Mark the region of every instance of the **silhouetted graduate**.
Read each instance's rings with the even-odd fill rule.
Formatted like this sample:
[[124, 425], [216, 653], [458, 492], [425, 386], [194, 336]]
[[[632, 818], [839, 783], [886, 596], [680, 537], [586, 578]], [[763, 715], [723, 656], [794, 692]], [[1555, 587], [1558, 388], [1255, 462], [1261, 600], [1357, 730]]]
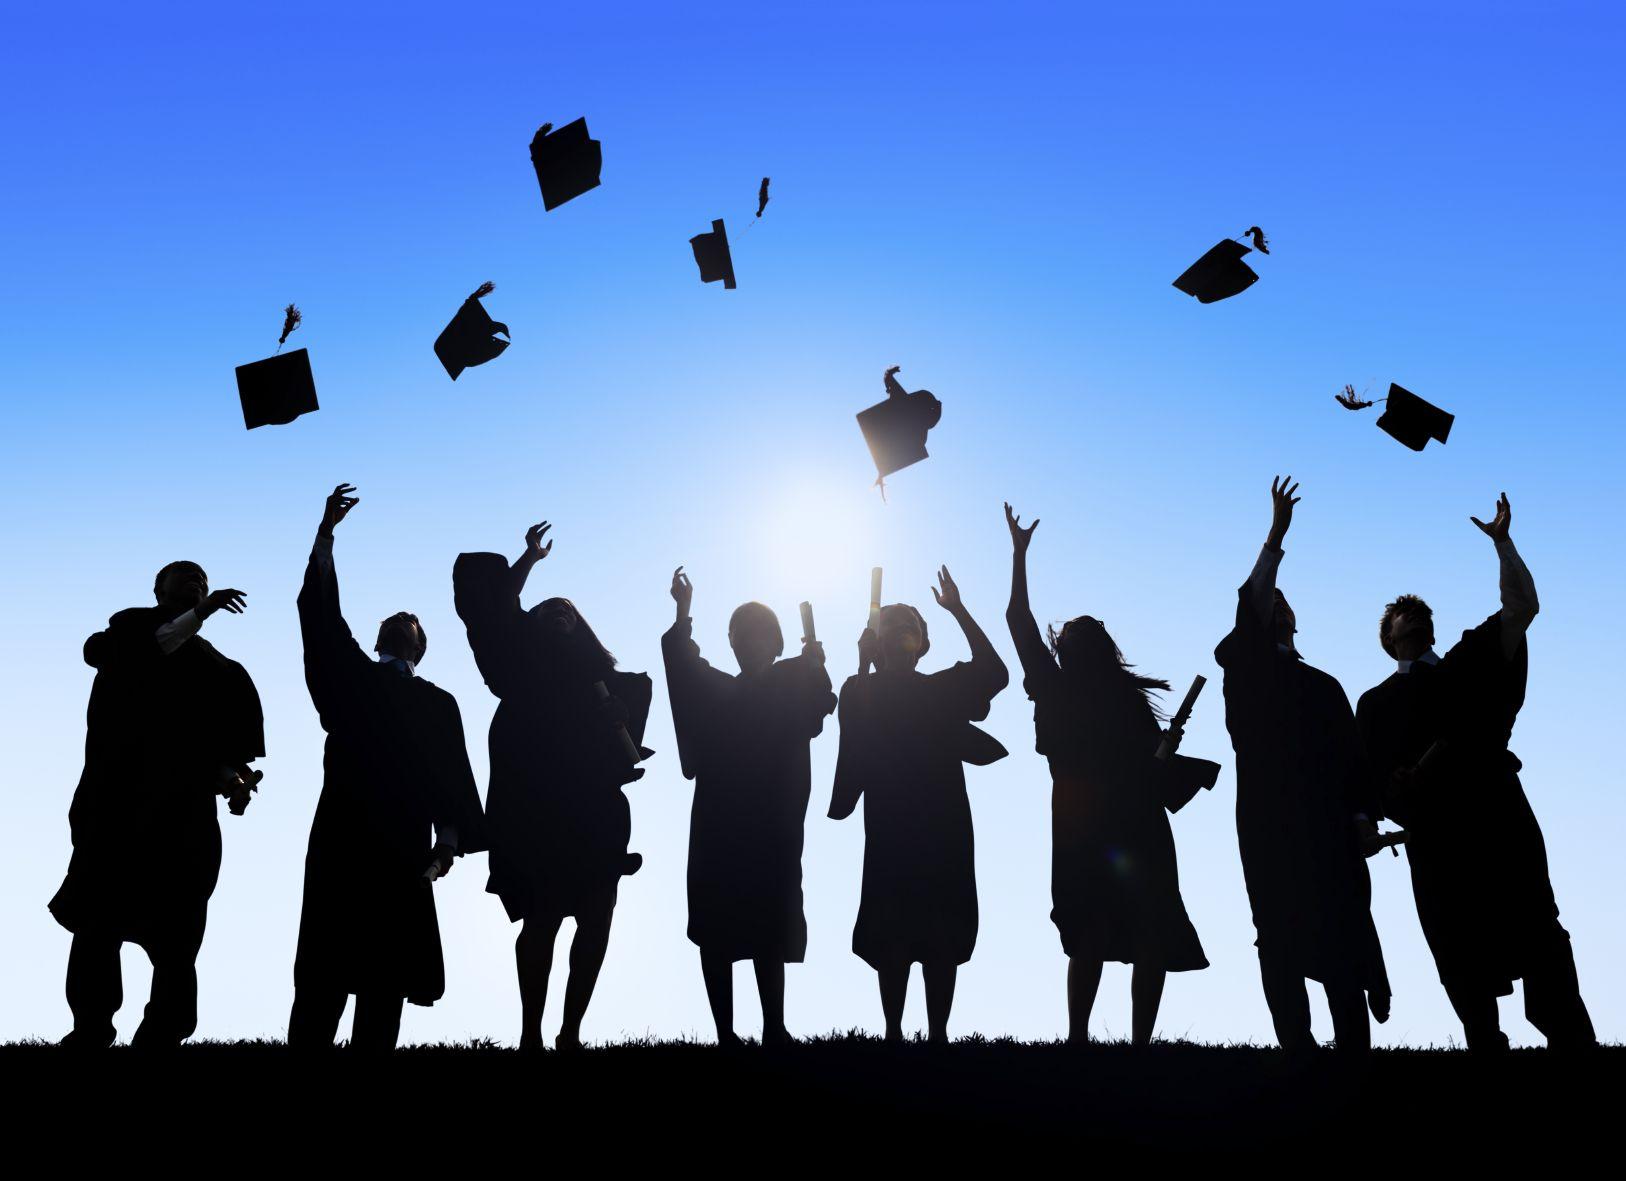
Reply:
[[434, 343], [434, 350], [450, 377], [455, 381], [465, 368], [481, 365], [501, 355], [510, 344], [508, 326], [491, 318], [481, 302], [482, 298], [495, 290], [495, 285], [488, 281], [481, 284], [465, 301]]
[[1208, 962], [1181, 898], [1174, 841], [1165, 809], [1164, 779], [1173, 776], [1211, 780], [1211, 765], [1177, 755], [1164, 762], [1155, 757], [1162, 735], [1149, 693], [1168, 684], [1134, 674], [1100, 621], [1088, 616], [1073, 618], [1045, 644], [1029, 605], [1026, 554], [1038, 521], [1023, 529], [1007, 503], [1006, 517], [1013, 544], [1012, 588], [1006, 619], [1024, 671], [1024, 687], [1033, 703], [1037, 750], [1048, 759], [1052, 777], [1052, 916], [1068, 958], [1069, 1041], [1084, 1044], [1104, 961], [1132, 963], [1133, 1041], [1140, 1046], [1151, 1042], [1166, 974], [1207, 968]]
[[552, 542], [542, 543], [550, 527], [545, 521], [527, 531], [525, 552], [511, 565], [498, 553], [460, 554], [453, 569], [455, 603], [486, 686], [501, 700], [490, 729], [490, 781], [485, 808], [491, 853], [488, 891], [499, 895], [511, 921], [524, 923], [515, 944], [522, 1004], [521, 1048], [541, 1048], [541, 1024], [555, 937], [565, 916], [577, 920], [558, 1047], [579, 1048], [581, 1025], [606, 951], [620, 877], [637, 871], [642, 858], [628, 852], [630, 809], [620, 787], [643, 774], [632, 759], [654, 753], [639, 747], [653, 693], [649, 676], [616, 671], [616, 662], [569, 599], [550, 597], [526, 612], [519, 599], [532, 567], [551, 552]]
[[[1258, 275], [1242, 259], [1251, 252], [1249, 247], [1234, 239], [1225, 239], [1209, 250], [1172, 283], [1176, 288], [1206, 304], [1234, 296], [1258, 281]], [[1256, 225], [1247, 231], [1259, 253], [1269, 254], [1268, 245], [1262, 231]]]
[[721, 1044], [733, 1044], [732, 963], [753, 960], [762, 1004], [764, 1045], [789, 1041], [784, 1022], [784, 964], [803, 962], [808, 938], [803, 903], [801, 858], [811, 785], [809, 745], [836, 706], [820, 643], [805, 636], [801, 655], [780, 661], [785, 642], [776, 616], [763, 603], [746, 603], [733, 611], [728, 638], [742, 671], [734, 677], [708, 664], [692, 637], [692, 586], [680, 567], [671, 583], [677, 618], [661, 642], [683, 775], [694, 781], [687, 877], [689, 938], [700, 950], [707, 992]]
[[1296, 499], [1290, 479], [1272, 482], [1273, 522], [1255, 568], [1239, 592], [1235, 626], [1216, 649], [1215, 658], [1224, 670], [1226, 721], [1237, 757], [1237, 826], [1242, 864], [1256, 931], [1263, 985], [1280, 1046], [1296, 1053], [1314, 1048], [1305, 979], [1319, 981], [1325, 989], [1339, 1049], [1364, 1050], [1371, 1046], [1367, 1006], [1380, 1022], [1389, 1016], [1390, 992], [1378, 936], [1370, 912], [1370, 880], [1363, 858], [1362, 836], [1379, 814], [1378, 801], [1347, 697], [1335, 678], [1306, 664], [1295, 648], [1296, 621], [1286, 598], [1276, 588], [1276, 575]]
[[[1387, 397], [1379, 400], [1386, 403], [1386, 408], [1376, 421], [1376, 425], [1402, 444], [1415, 451], [1422, 451], [1431, 439], [1446, 444], [1455, 417], [1396, 384], [1391, 383]], [[1335, 400], [1347, 410], [1358, 411], [1369, 408], [1375, 402], [1358, 398], [1352, 386], [1346, 385], [1343, 393], [1335, 396]]]
[[445, 977], [436, 910], [429, 876], [449, 872], [455, 857], [484, 850], [480, 802], [467, 754], [461, 717], [454, 697], [416, 674], [428, 642], [417, 616], [399, 612], [380, 623], [372, 658], [360, 647], [343, 617], [333, 556], [334, 530], [358, 501], [349, 485], [341, 485], [328, 497], [298, 599], [306, 683], [325, 733], [324, 778], [308, 844], [288, 1040], [294, 1047], [332, 1046], [348, 996], [356, 996], [351, 1046], [386, 1051], [396, 1045], [404, 1000], [427, 1006], [443, 996]]
[[1385, 792], [1385, 813], [1407, 827], [1406, 846], [1420, 923], [1471, 1050], [1504, 1050], [1508, 1043], [1499, 1026], [1497, 998], [1512, 993], [1512, 980], [1523, 978], [1525, 1014], [1556, 1049], [1592, 1047], [1596, 1034], [1580, 994], [1570, 938], [1560, 923], [1541, 830], [1518, 776], [1522, 764], [1507, 746], [1525, 695], [1528, 664], [1527, 630], [1540, 608], [1533, 579], [1510, 539], [1511, 508], [1504, 494], [1491, 523], [1473, 521], [1493, 540], [1500, 560], [1501, 608], [1468, 632], [1442, 657], [1434, 652], [1433, 612], [1423, 600], [1407, 594], [1386, 606], [1379, 628], [1380, 644], [1398, 666], [1394, 674], [1360, 698], [1357, 716], [1366, 747]]
[[713, 219], [712, 231], [691, 237], [690, 242], [703, 284], [721, 280], [726, 289], [734, 289], [736, 285], [733, 263], [725, 226], [723, 219]]
[[246, 428], [286, 424], [302, 415], [319, 409], [307, 349], [298, 349], [283, 355], [280, 350], [290, 334], [303, 322], [302, 314], [294, 304], [286, 306], [284, 325], [278, 343], [278, 352], [273, 357], [236, 367], [236, 376]]
[[971, 723], [987, 717], [992, 700], [1008, 683], [1008, 669], [963, 603], [946, 566], [933, 596], [960, 626], [971, 648], [971, 660], [929, 675], [915, 667], [930, 648], [925, 620], [914, 607], [895, 603], [881, 609], [878, 633], [866, 628], [859, 641], [859, 672], [844, 683], [839, 700], [840, 744], [829, 816], [837, 820], [850, 816], [863, 796], [865, 838], [862, 895], [852, 940], [852, 951], [877, 971], [888, 1040], [898, 1042], [911, 964], [922, 964], [931, 1041], [945, 1043], [958, 966], [970, 959], [979, 929], [972, 818], [962, 764], [986, 765], [1006, 756], [1005, 748]]
[[530, 154], [544, 201], [545, 210], [550, 211], [599, 185], [602, 165], [602, 147], [600, 141], [590, 138], [584, 116], [554, 131], [553, 123], [543, 123], [530, 144]]
[[857, 420], [878, 471], [876, 484], [884, 489], [884, 477], [929, 457], [925, 444], [929, 430], [938, 425], [942, 410], [942, 403], [928, 390], [905, 391], [895, 376], [901, 367], [893, 366], [885, 371], [883, 381], [888, 399], [858, 413]]
[[74, 935], [67, 970], [67, 998], [75, 1023], [64, 1043], [84, 1048], [106, 1047], [116, 1038], [113, 1019], [122, 1002], [120, 944], [133, 941], [145, 950], [153, 966], [150, 998], [133, 1044], [159, 1048], [176, 1045], [193, 1034], [197, 1018], [197, 958], [222, 857], [216, 798], [225, 794], [234, 814], [241, 814], [260, 775], [247, 765], [265, 753], [259, 694], [246, 671], [197, 634], [205, 621], [219, 610], [240, 614], [245, 606], [244, 592], [227, 588], [210, 593], [205, 572], [193, 562], [174, 562], [159, 571], [153, 588], [157, 606], [122, 610], [84, 644], [84, 659], [96, 672], [89, 703], [85, 763], [69, 814], [73, 852], [66, 878], [49, 905], [56, 920]]

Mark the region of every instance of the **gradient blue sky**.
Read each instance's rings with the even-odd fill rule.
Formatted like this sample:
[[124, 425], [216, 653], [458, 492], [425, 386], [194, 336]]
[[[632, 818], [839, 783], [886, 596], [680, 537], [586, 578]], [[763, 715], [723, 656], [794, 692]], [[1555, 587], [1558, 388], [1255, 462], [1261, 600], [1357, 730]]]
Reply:
[[[587, 1036], [711, 1034], [682, 892], [690, 787], [679, 776], [658, 657], [672, 567], [689, 567], [701, 646], [727, 668], [726, 614], [746, 597], [766, 600], [793, 632], [797, 601], [812, 599], [837, 677], [849, 671], [872, 564], [934, 619], [933, 667], [964, 652], [926, 588], [944, 561], [1007, 658], [1005, 498], [1043, 521], [1032, 554], [1040, 618], [1098, 614], [1141, 668], [1181, 683], [1206, 672], [1265, 529], [1271, 473], [1291, 470], [1305, 493], [1283, 571], [1309, 657], [1358, 693], [1388, 674], [1374, 622], [1396, 591], [1423, 592], [1449, 636], [1496, 608], [1496, 559], [1469, 521], [1506, 488], [1545, 610], [1533, 628], [1530, 697], [1515, 735], [1589, 1003], [1604, 1037], [1626, 1034], [1619, 761], [1622, 555], [1622, 10], [1610, 4], [1120, 5], [936, 4], [668, 5], [78, 5], [12, 8], [0, 76], [6, 428], [0, 474], [9, 662], [1, 724], [0, 1038], [61, 1035], [66, 938], [43, 907], [64, 870], [90, 677], [78, 649], [115, 609], [145, 601], [157, 565], [184, 555], [251, 597], [247, 616], [211, 620], [207, 634], [254, 673], [267, 707], [267, 782], [246, 818], [223, 817], [226, 857], [202, 959], [202, 1036], [280, 1035], [286, 1023], [305, 837], [319, 787], [321, 734], [301, 680], [294, 598], [324, 493], [342, 479], [362, 490], [337, 552], [346, 607], [358, 633], [400, 607], [421, 613], [432, 643], [422, 672], [459, 696], [481, 782], [491, 709], [452, 610], [449, 570], [459, 550], [518, 550], [526, 524], [547, 516], [558, 540], [532, 591], [572, 595], [626, 667], [657, 674], [649, 775], [629, 792], [644, 872], [626, 883]], [[1047, 1037], [1064, 1029], [1063, 956], [1048, 917], [1048, 782], [1019, 688], [998, 699], [989, 725], [1014, 754], [971, 775], [983, 935], [961, 978], [953, 1031]], [[1227, 775], [1174, 821], [1186, 900], [1214, 967], [1170, 981], [1160, 1031], [1210, 1040], [1267, 1039]], [[873, 976], [847, 948], [859, 890], [862, 824], [823, 819], [836, 743], [834, 726], [816, 743], [805, 869], [811, 945], [788, 979], [791, 1029], [880, 1028]], [[474, 857], [438, 888], [450, 983], [443, 1003], [407, 1013], [408, 1040], [517, 1034], [510, 928]], [[1397, 996], [1381, 1042], [1440, 1043], [1458, 1032], [1418, 930], [1403, 862], [1373, 861], [1376, 911]], [[231, 369], [271, 352], [287, 301], [300, 304], [323, 409], [287, 427], [243, 431]], [[879, 397], [887, 364], [946, 403], [928, 462], [897, 476], [883, 505], [852, 414]], [[544, 215], [526, 150], [536, 126], [584, 115], [604, 147], [603, 187]], [[1344, 381], [1380, 390], [1394, 379], [1459, 414], [1449, 446], [1413, 455], [1331, 401]], [[1260, 283], [1237, 299], [1203, 308], [1168, 285], [1202, 250], [1256, 222], [1272, 236]], [[488, 277], [513, 348], [451, 385], [429, 346], [463, 297]], [[723, 216], [736, 238], [737, 292], [699, 284], [686, 240]], [[1217, 690], [1190, 727], [1187, 750], [1231, 762]], [[1127, 969], [1108, 971], [1096, 1031], [1128, 1032]], [[126, 1036], [145, 997], [145, 958], [128, 948]], [[767, 217], [744, 235], [761, 175], [774, 177]], [[756, 1029], [755, 992], [741, 972], [740, 1029]], [[1517, 1041], [1535, 1037], [1512, 1002], [1505, 1022]]]

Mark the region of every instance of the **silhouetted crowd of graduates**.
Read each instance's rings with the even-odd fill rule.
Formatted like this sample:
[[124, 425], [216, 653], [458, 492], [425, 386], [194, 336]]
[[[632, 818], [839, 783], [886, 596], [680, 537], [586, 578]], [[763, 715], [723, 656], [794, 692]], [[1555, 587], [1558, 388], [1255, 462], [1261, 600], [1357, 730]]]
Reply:
[[[556, 934], [566, 916], [576, 921], [557, 1047], [574, 1049], [607, 947], [621, 879], [638, 871], [624, 786], [641, 776], [652, 680], [623, 670], [569, 598], [519, 605], [529, 574], [552, 550], [547, 522], [531, 527], [519, 558], [463, 553], [452, 568], [455, 605], [485, 684], [500, 701], [490, 729], [490, 783], [482, 806], [456, 700], [418, 674], [428, 638], [413, 614], [384, 619], [369, 656], [342, 615], [334, 556], [335, 530], [359, 500], [342, 484], [327, 499], [298, 600], [307, 686], [326, 736], [323, 785], [310, 831], [288, 1037], [293, 1046], [333, 1046], [348, 997], [355, 996], [352, 1046], [394, 1047], [405, 1002], [432, 1005], [446, 985], [432, 884], [462, 855], [489, 853], [489, 886], [515, 923], [522, 1047], [537, 1050]], [[1543, 840], [1507, 744], [1526, 689], [1526, 631], [1539, 609], [1534, 584], [1511, 539], [1507, 497], [1483, 529], [1499, 555], [1501, 608], [1439, 656], [1428, 605], [1405, 595], [1384, 609], [1378, 638], [1397, 671], [1351, 706], [1341, 686], [1298, 655], [1294, 613], [1276, 584], [1298, 485], [1273, 481], [1271, 528], [1216, 654], [1236, 759], [1237, 829], [1265, 995], [1283, 1049], [1313, 1050], [1306, 981], [1325, 988], [1339, 1050], [1369, 1048], [1369, 1016], [1387, 1020], [1391, 997], [1363, 859], [1404, 843], [1422, 927], [1471, 1051], [1505, 1050], [1496, 1001], [1522, 978], [1526, 1013], [1555, 1049], [1596, 1044], [1549, 879]], [[887, 1039], [897, 1041], [911, 967], [921, 964], [932, 1041], [946, 1042], [957, 969], [972, 956], [979, 924], [966, 771], [1005, 757], [1005, 747], [978, 727], [1010, 673], [943, 567], [933, 595], [966, 639], [970, 658], [930, 674], [917, 667], [932, 645], [926, 616], [910, 604], [875, 605], [858, 644], [858, 670], [835, 692], [806, 606], [800, 653], [788, 658], [778, 618], [760, 602], [738, 606], [728, 622], [737, 675], [712, 667], [691, 637], [692, 585], [681, 567], [672, 578], [676, 617], [661, 642], [681, 769], [694, 784], [688, 863], [689, 938], [696, 944], [720, 1043], [734, 1045], [731, 967], [753, 961], [767, 1044], [785, 1043], [784, 967], [806, 953], [801, 860], [811, 781], [809, 745], [836, 711], [840, 745], [828, 815], [842, 820], [864, 803], [865, 858], [852, 950], [877, 972]], [[242, 591], [209, 589], [203, 569], [180, 561], [157, 573], [153, 605], [121, 611], [84, 646], [93, 669], [85, 765], [70, 811], [73, 857], [50, 910], [73, 935], [66, 980], [76, 1048], [110, 1046], [121, 1001], [120, 945], [134, 941], [153, 961], [151, 996], [133, 1043], [173, 1047], [196, 1029], [197, 956], [222, 855], [217, 800], [241, 815], [260, 778], [250, 765], [265, 753], [260, 702], [250, 675], [199, 634], [211, 615], [245, 609]], [[1068, 959], [1070, 1040], [1083, 1043], [1104, 962], [1132, 963], [1133, 1041], [1150, 1042], [1166, 975], [1208, 966], [1182, 899], [1169, 814], [1216, 780], [1218, 764], [1177, 754], [1186, 708], [1166, 727], [1152, 695], [1170, 686], [1134, 672], [1100, 621], [1083, 614], [1043, 637], [1028, 604], [1027, 555], [1035, 531], [1006, 506], [1014, 559], [1007, 619], [1053, 784], [1052, 915]]]

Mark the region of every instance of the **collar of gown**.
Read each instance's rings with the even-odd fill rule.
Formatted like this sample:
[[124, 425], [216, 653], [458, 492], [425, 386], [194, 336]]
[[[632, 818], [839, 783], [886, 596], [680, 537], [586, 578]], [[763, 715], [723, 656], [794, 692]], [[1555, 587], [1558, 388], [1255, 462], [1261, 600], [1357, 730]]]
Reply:
[[392, 666], [403, 672], [408, 676], [415, 676], [415, 663], [411, 661], [383, 652], [378, 652], [378, 663]]
[[1414, 664], [1438, 665], [1440, 658], [1432, 648], [1415, 661], [1401, 660], [1397, 661], [1398, 672], [1402, 675], [1406, 675], [1410, 673]]

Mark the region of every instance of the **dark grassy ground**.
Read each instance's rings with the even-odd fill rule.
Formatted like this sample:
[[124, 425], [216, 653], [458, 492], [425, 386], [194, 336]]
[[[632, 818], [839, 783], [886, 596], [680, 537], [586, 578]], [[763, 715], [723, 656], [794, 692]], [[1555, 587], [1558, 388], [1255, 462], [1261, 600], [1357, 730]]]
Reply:
[[1403, 1159], [1467, 1150], [1497, 1156], [1551, 1146], [1614, 1145], [1626, 1092], [1626, 1047], [1609, 1047], [1577, 1060], [1530, 1049], [1487, 1060], [1455, 1051], [1382, 1051], [1352, 1062], [1331, 1053], [1291, 1062], [1276, 1050], [1172, 1043], [1141, 1051], [1110, 1043], [1079, 1051], [1060, 1045], [966, 1039], [944, 1049], [918, 1044], [890, 1048], [869, 1037], [833, 1035], [774, 1052], [752, 1047], [731, 1054], [696, 1043], [628, 1043], [566, 1055], [528, 1056], [493, 1046], [419, 1046], [371, 1060], [342, 1052], [302, 1059], [276, 1043], [201, 1043], [158, 1057], [121, 1048], [88, 1057], [39, 1043], [0, 1046], [0, 1075], [12, 1096], [4, 1107], [15, 1128], [58, 1129], [69, 1112], [91, 1113], [90, 1127], [116, 1138], [114, 1128], [179, 1126], [233, 1140], [235, 1128], [273, 1154], [314, 1133], [344, 1131], [358, 1154], [416, 1145], [433, 1173], [434, 1140], [449, 1140], [457, 1157], [471, 1151], [467, 1138], [542, 1137], [537, 1143], [586, 1146], [609, 1166], [719, 1152], [753, 1154], [769, 1144], [778, 1163], [870, 1153], [960, 1159], [1026, 1154], [1060, 1145], [1104, 1155], [1158, 1151], [1246, 1152], [1304, 1165], [1338, 1164], [1380, 1173]]

